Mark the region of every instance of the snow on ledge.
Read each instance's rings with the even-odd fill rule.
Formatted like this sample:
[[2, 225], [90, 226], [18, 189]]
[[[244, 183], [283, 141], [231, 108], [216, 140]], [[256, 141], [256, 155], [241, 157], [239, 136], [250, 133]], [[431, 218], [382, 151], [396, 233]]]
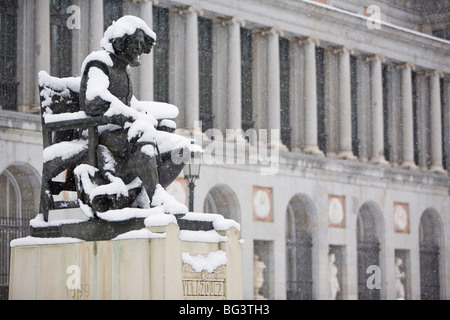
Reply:
[[123, 240], [142, 239], [164, 239], [168, 236], [167, 235], [166, 233], [155, 233], [145, 228], [143, 228], [143, 229], [130, 231], [122, 234], [111, 240]]
[[201, 272], [205, 270], [209, 273], [213, 273], [215, 269], [223, 265], [226, 265], [227, 261], [227, 256], [225, 251], [219, 250], [220, 251], [211, 252], [206, 255], [198, 255], [192, 256], [186, 252], [182, 252], [182, 259], [183, 263], [190, 265], [196, 272]]
[[183, 218], [183, 219], [188, 220], [205, 221], [214, 223], [213, 224], [214, 230], [219, 231], [225, 231], [231, 228], [235, 228], [238, 231], [240, 231], [240, 224], [237, 222], [233, 220], [229, 219], [225, 219], [222, 215], [218, 214], [202, 213], [188, 212]]
[[212, 243], [227, 242], [229, 238], [225, 236], [221, 236], [216, 230], [204, 231], [181, 230], [180, 230], [179, 235], [179, 239], [183, 241], [192, 242], [205, 242]]
[[53, 238], [41, 238], [28, 236], [28, 237], [16, 239], [10, 242], [10, 246], [11, 248], [15, 247], [24, 246], [47, 245], [62, 244], [67, 244], [85, 242], [85, 241], [80, 239], [74, 238], [65, 237]]
[[115, 210], [110, 210], [102, 213], [98, 212], [97, 215], [100, 219], [113, 222], [118, 221], [123, 221], [135, 218], [147, 218], [162, 215], [166, 215], [164, 211], [162, 206], [147, 209], [133, 208], [127, 208]]
[[40, 212], [35, 218], [30, 220], [30, 226], [34, 228], [39, 228], [53, 226], [60, 226], [64, 224], [72, 224], [85, 222], [88, 220], [86, 219], [75, 219], [55, 220], [47, 222], [44, 220], [44, 216]]

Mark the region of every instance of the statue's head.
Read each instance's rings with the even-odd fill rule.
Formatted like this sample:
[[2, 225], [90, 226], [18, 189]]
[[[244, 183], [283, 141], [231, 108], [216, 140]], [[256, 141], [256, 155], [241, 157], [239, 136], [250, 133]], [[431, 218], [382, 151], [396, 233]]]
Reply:
[[142, 63], [138, 60], [141, 54], [149, 54], [156, 40], [156, 35], [147, 25], [142, 19], [132, 16], [124, 16], [115, 22], [107, 29], [101, 42], [103, 49], [114, 54], [132, 66], [138, 66]]

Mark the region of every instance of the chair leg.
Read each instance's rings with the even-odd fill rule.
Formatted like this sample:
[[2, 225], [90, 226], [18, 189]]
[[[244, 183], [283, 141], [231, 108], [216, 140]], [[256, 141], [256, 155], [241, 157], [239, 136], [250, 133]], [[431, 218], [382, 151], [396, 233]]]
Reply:
[[49, 211], [54, 205], [53, 197], [49, 189], [49, 185], [47, 181], [44, 180], [42, 181], [41, 190], [40, 207], [39, 212], [43, 214], [44, 218], [44, 221], [48, 222], [49, 216]]

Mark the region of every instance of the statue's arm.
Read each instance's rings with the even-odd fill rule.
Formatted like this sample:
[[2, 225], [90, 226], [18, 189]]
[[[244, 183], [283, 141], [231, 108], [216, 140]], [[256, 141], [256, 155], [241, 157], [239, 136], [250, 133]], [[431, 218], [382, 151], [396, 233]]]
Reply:
[[139, 112], [148, 114], [152, 115], [155, 119], [159, 120], [168, 119], [175, 119], [179, 114], [178, 108], [174, 105], [168, 103], [148, 101], [139, 101], [133, 96], [131, 103], [132, 108]]
[[[126, 122], [132, 122], [142, 116], [138, 111], [126, 105], [109, 91], [109, 87], [110, 83], [109, 78], [101, 66], [93, 65], [87, 71], [87, 75], [85, 99], [85, 109], [87, 114], [93, 116], [104, 116], [114, 118], [116, 122], [120, 122], [122, 125]], [[156, 126], [156, 120], [150, 115], [146, 117]]]

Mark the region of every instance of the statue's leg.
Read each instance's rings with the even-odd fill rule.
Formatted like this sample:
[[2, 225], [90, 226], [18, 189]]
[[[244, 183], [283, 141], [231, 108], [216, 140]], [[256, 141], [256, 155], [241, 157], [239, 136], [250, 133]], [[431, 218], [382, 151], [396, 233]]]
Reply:
[[128, 161], [126, 167], [132, 181], [136, 177], [140, 178], [146, 191], [148, 196], [151, 200], [155, 192], [157, 184], [159, 183], [159, 179], [157, 162], [156, 155], [152, 155], [142, 150], [144, 148], [152, 148], [152, 145], [141, 145], [136, 148], [136, 150]]

